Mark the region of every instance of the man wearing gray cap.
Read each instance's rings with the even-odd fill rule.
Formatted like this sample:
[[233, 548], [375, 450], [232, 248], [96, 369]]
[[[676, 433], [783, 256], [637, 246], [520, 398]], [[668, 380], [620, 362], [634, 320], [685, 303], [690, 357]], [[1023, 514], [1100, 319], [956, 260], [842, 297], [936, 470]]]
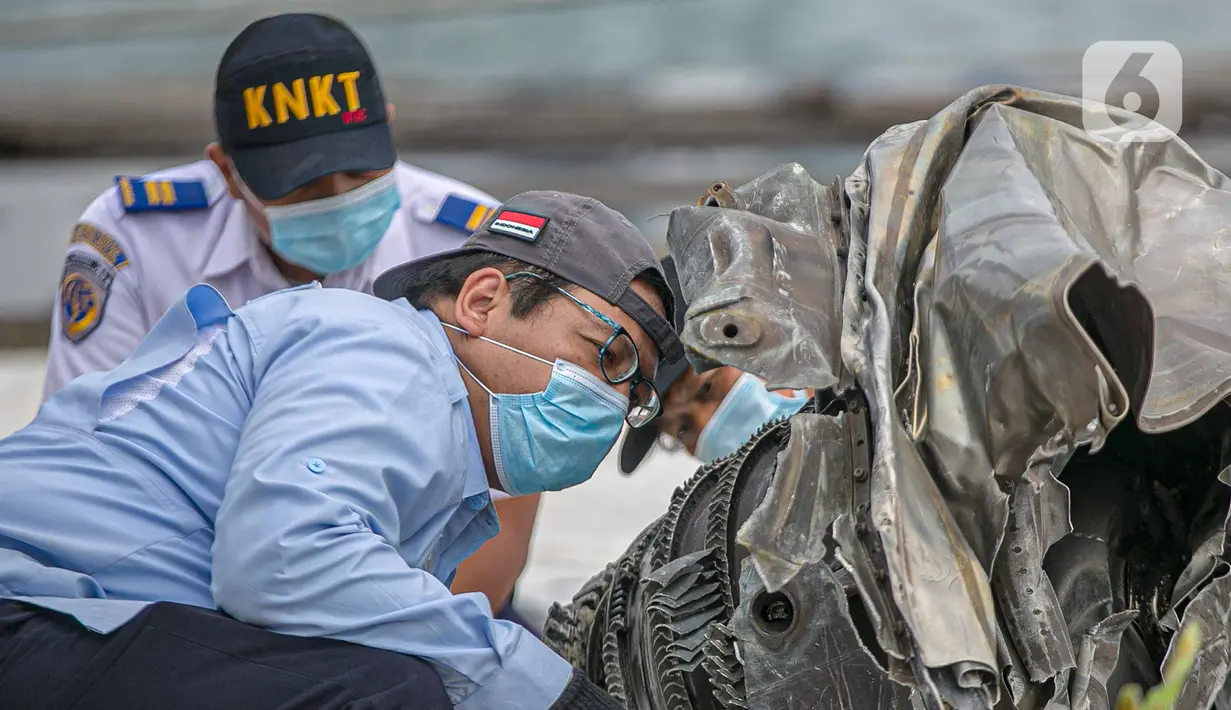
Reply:
[[197, 284], [165, 314], [132, 355], [114, 369], [77, 378], [47, 400], [31, 424], [0, 442], [0, 694], [12, 707], [313, 708], [502, 708], [603, 710], [619, 706], [521, 627], [493, 617], [482, 593], [451, 595], [448, 586], [459, 563], [499, 530], [488, 489], [523, 494], [567, 488], [587, 480], [615, 443], [624, 423], [643, 427], [661, 407], [652, 383], [659, 363], [677, 362], [684, 352], [670, 325], [674, 300], [649, 243], [623, 216], [592, 199], [552, 191], [521, 194], [495, 211], [461, 248], [404, 264], [378, 278], [373, 296], [311, 284], [270, 294], [233, 311], [213, 287]]

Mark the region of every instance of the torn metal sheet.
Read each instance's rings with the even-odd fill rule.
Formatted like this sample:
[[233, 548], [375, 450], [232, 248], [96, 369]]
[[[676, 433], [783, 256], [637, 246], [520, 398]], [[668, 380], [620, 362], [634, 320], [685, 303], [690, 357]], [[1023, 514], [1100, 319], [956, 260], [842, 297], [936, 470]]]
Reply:
[[1068, 491], [1052, 476], [1047, 465], [1035, 466], [1013, 488], [1010, 513], [1003, 546], [996, 560], [993, 584], [1001, 612], [1013, 634], [1014, 642], [1031, 680], [1040, 683], [1074, 667], [1076, 662], [1066, 619], [1051, 583], [1043, 569], [1044, 555], [1052, 545], [1071, 530], [1068, 520]]
[[1020, 657], [1013, 645], [1003, 619], [999, 619], [1000, 625], [997, 635], [997, 650], [1002, 672], [1002, 678], [1008, 697], [1002, 699], [1008, 702], [1014, 710], [1038, 707], [1038, 700], [1044, 686], [1030, 681]]
[[1125, 611], [1113, 615], [1097, 624], [1084, 634], [1078, 650], [1077, 662], [1070, 688], [1071, 697], [1070, 702], [1072, 710], [1112, 710], [1112, 696], [1108, 690], [1107, 684], [1119, 660], [1121, 639], [1129, 625], [1137, 616], [1137, 611]]
[[[780, 590], [806, 565], [819, 563], [827, 554], [826, 536], [832, 522], [851, 507], [851, 479], [855, 474], [847, 439], [846, 415], [833, 417], [801, 412], [790, 418], [791, 434], [787, 446], [779, 455], [776, 473], [766, 497], [737, 532], [736, 541], [750, 551], [752, 560], [767, 589], [772, 592]], [[862, 469], [858, 475], [867, 475]]]
[[[1221, 576], [1231, 572], [1228, 562], [1231, 558], [1231, 552], [1228, 548], [1228, 533], [1231, 529], [1231, 510], [1223, 517], [1222, 526], [1212, 529], [1196, 538], [1200, 541], [1193, 551], [1192, 557], [1177, 581], [1171, 595], [1170, 607], [1159, 623], [1171, 631], [1177, 631], [1181, 628], [1179, 618], [1179, 610], [1216, 574]], [[1225, 468], [1220, 473], [1218, 479], [1222, 486], [1231, 486], [1231, 468]]]
[[843, 266], [838, 255], [841, 237], [841, 196], [814, 181], [800, 166], [787, 166], [763, 178], [753, 194], [760, 199], [738, 202], [760, 212], [714, 207], [681, 207], [671, 213], [667, 239], [681, 276], [681, 286], [689, 305], [683, 332], [694, 366], [701, 370], [718, 362], [761, 376], [772, 388], [827, 389], [838, 385], [841, 365], [838, 348], [840, 322], [835, 307], [843, 287]]
[[[1208, 710], [1223, 690], [1231, 667], [1231, 575], [1225, 575], [1214, 580], [1193, 598], [1185, 610], [1184, 621], [1194, 620], [1200, 623], [1202, 632], [1201, 644], [1192, 671], [1180, 694], [1174, 710]], [[1180, 637], [1176, 634], [1168, 651], [1168, 660], [1175, 649], [1175, 643]]]
[[876, 569], [862, 547], [860, 536], [861, 530], [867, 532], [864, 523], [857, 523], [851, 514], [844, 514], [835, 521], [833, 535], [840, 548], [835, 551], [835, 557], [851, 576], [860, 594], [882, 650], [892, 658], [902, 662], [909, 658], [908, 647], [897, 636], [896, 624], [899, 618], [887, 592], [882, 589], [883, 570]]

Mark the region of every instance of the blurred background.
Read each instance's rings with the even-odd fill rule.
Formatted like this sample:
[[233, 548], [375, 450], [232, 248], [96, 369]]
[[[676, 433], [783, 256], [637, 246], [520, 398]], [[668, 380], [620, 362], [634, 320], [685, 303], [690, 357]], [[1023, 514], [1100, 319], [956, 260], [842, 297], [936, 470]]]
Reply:
[[[1231, 169], [1231, 4], [1222, 0], [1083, 0], [912, 0], [772, 0], [361, 0], [302, 2], [207, 0], [0, 0], [0, 347], [0, 434], [26, 424], [38, 405], [48, 322], [70, 228], [86, 205], [120, 174], [137, 174], [197, 159], [212, 136], [212, 85], [217, 61], [232, 36], [257, 17], [284, 11], [326, 11], [350, 23], [372, 48], [388, 95], [398, 108], [395, 129], [404, 159], [506, 197], [526, 189], [560, 188], [597, 197], [625, 213], [663, 250], [667, 211], [694, 201], [713, 178], [739, 184], [782, 162], [799, 161], [820, 181], [851, 172], [869, 141], [893, 124], [926, 118], [967, 90], [988, 83], [1010, 83], [1070, 94], [1080, 94], [1081, 56], [1097, 40], [1166, 40], [1184, 55], [1184, 136], [1215, 168]], [[519, 589], [519, 606], [539, 617], [551, 600], [566, 599], [666, 507], [670, 492], [695, 466], [686, 455], [659, 453], [633, 479], [620, 478], [609, 461], [589, 485], [546, 497], [530, 569]]]

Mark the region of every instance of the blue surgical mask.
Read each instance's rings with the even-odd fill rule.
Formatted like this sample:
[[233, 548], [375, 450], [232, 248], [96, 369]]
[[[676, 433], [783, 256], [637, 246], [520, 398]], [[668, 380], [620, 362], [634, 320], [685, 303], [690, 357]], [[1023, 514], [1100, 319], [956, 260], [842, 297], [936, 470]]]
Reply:
[[796, 413], [807, 403], [808, 397], [802, 393], [788, 396], [767, 390], [763, 382], [755, 376], [745, 373], [737, 381], [716, 409], [714, 414], [699, 434], [696, 449], [696, 457], [708, 464], [720, 458], [732, 454], [768, 422]]
[[364, 262], [373, 252], [387, 230], [401, 204], [395, 181], [395, 170], [386, 174], [358, 188], [336, 196], [284, 206], [261, 205], [268, 221], [272, 248], [278, 255], [319, 275], [326, 275], [348, 270]]
[[[525, 394], [496, 394], [482, 382], [459, 360], [459, 365], [489, 394], [490, 437], [497, 476], [505, 492], [515, 496], [565, 489], [589, 480], [618, 439], [629, 407], [628, 398], [594, 375], [573, 363], [558, 359], [554, 363], [493, 340], [480, 336], [482, 340], [553, 367], [545, 391]], [[461, 328], [442, 322], [445, 327], [464, 333]]]

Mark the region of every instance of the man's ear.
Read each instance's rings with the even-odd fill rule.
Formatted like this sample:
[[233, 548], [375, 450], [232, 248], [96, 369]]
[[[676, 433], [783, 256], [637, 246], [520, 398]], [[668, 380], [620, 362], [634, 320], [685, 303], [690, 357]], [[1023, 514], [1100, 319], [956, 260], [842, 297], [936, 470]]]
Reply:
[[453, 315], [458, 326], [466, 331], [472, 337], [480, 337], [491, 328], [501, 311], [506, 310], [510, 299], [509, 288], [503, 272], [496, 268], [488, 267], [472, 272], [464, 282], [453, 304]]
[[205, 156], [212, 161], [223, 175], [227, 183], [229, 192], [232, 198], [242, 200], [243, 198], [238, 186], [231, 162], [225, 152], [217, 142], [212, 142], [205, 148]]
[[386, 106], [387, 116], [387, 122], [391, 123], [394, 121], [396, 113], [395, 106], [392, 102], [388, 102]]

